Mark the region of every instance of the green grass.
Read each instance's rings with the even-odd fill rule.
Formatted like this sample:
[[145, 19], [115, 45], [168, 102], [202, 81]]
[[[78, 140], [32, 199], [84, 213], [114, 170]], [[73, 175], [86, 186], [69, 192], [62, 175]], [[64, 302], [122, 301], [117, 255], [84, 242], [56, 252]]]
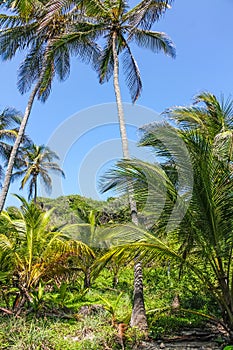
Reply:
[[[110, 349], [114, 350], [121, 349], [121, 345], [117, 335], [117, 330], [112, 327], [110, 318], [107, 312], [103, 311], [95, 315], [90, 315], [78, 320], [66, 320], [44, 317], [45, 318], [27, 317], [16, 318], [0, 317], [0, 349], [3, 350], [7, 349], [22, 350], [92, 350], [97, 350]], [[139, 341], [140, 337], [139, 333], [131, 329], [128, 333], [125, 343], [127, 350], [132, 349], [135, 343]]]
[[119, 345], [116, 340], [115, 330], [111, 327], [110, 320], [104, 311], [102, 314], [87, 317], [83, 320], [79, 321], [75, 320], [65, 320], [49, 318], [22, 317], [18, 319], [14, 318], [0, 318], [0, 325], [1, 329], [0, 336], [0, 349], [31, 350], [47, 349], [50, 350], [64, 350], [87, 349], [103, 349], [105, 348], [118, 349]]
[[[112, 274], [110, 269], [105, 269], [93, 284], [91, 289], [84, 294], [79, 288], [67, 288], [61, 297], [58, 291], [45, 294], [35, 314], [23, 315], [18, 318], [6, 316], [0, 317], [0, 350], [8, 349], [23, 350], [86, 350], [110, 349], [116, 350], [121, 348], [116, 329], [112, 326], [111, 322], [113, 317], [119, 322], [129, 322], [132, 307], [133, 279], [133, 272], [131, 268], [126, 268], [119, 271], [119, 284], [114, 288], [112, 284]], [[198, 287], [191, 278], [178, 285], [175, 274], [171, 273], [168, 277], [166, 266], [154, 269], [144, 269], [145, 297], [145, 303], [148, 316], [150, 336], [156, 339], [164, 335], [174, 334], [184, 329], [201, 326], [203, 327], [205, 321], [200, 316], [183, 314], [175, 315], [170, 313], [169, 308], [176, 292], [180, 295], [182, 307], [187, 307], [190, 303], [192, 308], [207, 313], [211, 308], [211, 300], [202, 293], [197, 293]], [[130, 327], [126, 333], [125, 348], [129, 350], [141, 339], [140, 333]], [[83, 305], [103, 305], [93, 308], [87, 315], [79, 310]], [[58, 312], [59, 317], [50, 317]], [[62, 314], [68, 318], [60, 318]], [[148, 311], [156, 308], [155, 312]], [[163, 309], [167, 311], [160, 312]]]

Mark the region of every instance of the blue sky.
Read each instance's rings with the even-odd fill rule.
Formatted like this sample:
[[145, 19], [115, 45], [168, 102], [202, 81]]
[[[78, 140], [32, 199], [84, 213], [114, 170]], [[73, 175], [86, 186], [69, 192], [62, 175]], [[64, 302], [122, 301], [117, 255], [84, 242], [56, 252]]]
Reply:
[[[143, 83], [143, 90], [137, 104], [159, 113], [172, 106], [190, 104], [194, 95], [203, 90], [207, 90], [219, 96], [222, 92], [226, 97], [232, 94], [233, 74], [232, 64], [233, 56], [232, 36], [233, 32], [232, 25], [233, 0], [198, 0], [194, 1], [180, 0], [175, 0], [172, 7], [153, 29], [166, 32], [172, 39], [176, 46], [177, 56], [175, 60], [165, 56], [161, 53], [156, 55], [148, 51], [133, 47], [133, 51], [141, 72]], [[116, 117], [112, 106], [110, 119], [101, 128], [101, 110], [105, 114], [106, 104], [114, 102], [114, 94], [111, 81], [104, 85], [100, 85], [95, 72], [89, 67], [73, 59], [70, 77], [64, 83], [54, 82], [52, 92], [47, 102], [43, 104], [36, 102], [33, 109], [27, 131], [36, 144], [46, 144], [51, 138], [55, 131], [60, 132], [62, 123], [66, 124], [70, 117], [76, 115], [74, 121], [84, 131], [72, 144], [68, 144], [63, 164], [66, 175], [62, 185], [63, 194], [74, 193], [80, 193], [91, 196], [92, 192], [88, 192], [88, 187], [93, 187], [100, 174], [112, 164], [113, 160], [121, 156], [119, 144], [119, 135]], [[5, 106], [13, 106], [23, 112], [26, 106], [28, 95], [21, 96], [17, 90], [16, 85], [17, 68], [23, 57], [22, 53], [11, 62], [1, 62], [0, 69], [0, 89], [1, 93], [0, 106], [1, 111]], [[133, 119], [137, 106], [129, 112], [129, 116], [131, 125], [128, 130], [133, 148], [138, 137], [136, 132], [137, 126], [153, 120], [153, 112], [142, 112], [142, 116], [137, 116], [137, 122]], [[70, 138], [68, 130], [66, 135], [61, 135], [54, 147], [58, 146], [57, 151]], [[122, 79], [122, 94], [124, 102], [130, 103], [130, 97]], [[108, 149], [113, 149], [113, 153], [102, 157]], [[7, 205], [15, 203], [9, 194]], [[80, 166], [89, 162], [88, 167], [84, 167], [80, 174]], [[98, 159], [97, 165], [92, 169], [93, 159]], [[18, 186], [14, 185], [9, 192], [16, 192]], [[103, 109], [95, 107], [103, 104]], [[159, 116], [155, 112], [155, 120]], [[88, 123], [93, 119], [93, 125]]]

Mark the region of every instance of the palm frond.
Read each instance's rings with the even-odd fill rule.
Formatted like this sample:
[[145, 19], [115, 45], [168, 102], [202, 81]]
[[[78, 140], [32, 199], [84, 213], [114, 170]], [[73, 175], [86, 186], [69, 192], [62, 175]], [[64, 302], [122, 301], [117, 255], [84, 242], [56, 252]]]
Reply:
[[100, 83], [103, 83], [109, 80], [111, 77], [113, 73], [113, 58], [112, 45], [112, 41], [110, 37], [109, 36], [107, 43], [107, 44], [103, 50], [101, 55], [99, 59], [99, 75]]
[[17, 15], [10, 15], [1, 13], [0, 16], [0, 26], [2, 29], [18, 27], [18, 26], [22, 25], [22, 19]]
[[23, 94], [28, 91], [29, 91], [33, 83], [39, 79], [40, 73], [42, 65], [44, 50], [44, 46], [39, 43], [32, 47], [30, 51], [27, 55], [24, 60], [21, 64], [19, 68], [17, 85], [19, 90], [21, 94]]
[[46, 172], [42, 171], [40, 173], [40, 180], [47, 193], [50, 194], [52, 189], [52, 180], [51, 178]]
[[176, 54], [175, 47], [172, 41], [171, 40], [165, 33], [161, 32], [156, 32], [137, 29], [133, 29], [131, 33], [129, 35], [130, 39], [132, 37], [136, 42], [139, 47], [141, 47], [149, 49], [156, 53], [160, 51], [162, 51], [167, 55], [173, 58], [175, 58]]
[[38, 7], [42, 3], [38, 0], [9, 0], [7, 1], [6, 2], [6, 6], [12, 10], [18, 13], [23, 19], [28, 20], [31, 16], [34, 11], [33, 10]]
[[3, 60], [9, 60], [13, 58], [18, 50], [26, 49], [29, 45], [30, 44], [30, 40], [34, 37], [37, 24], [35, 23], [30, 23], [30, 24], [19, 26], [18, 27], [10, 28], [3, 29], [0, 33], [0, 55]]
[[163, 0], [143, 0], [133, 8], [126, 14], [124, 19], [128, 21], [131, 26], [135, 28], [139, 27], [145, 30], [150, 30], [153, 24], [160, 19], [167, 9], [169, 9], [172, 2], [173, 1]]
[[134, 104], [140, 95], [142, 88], [142, 83], [138, 66], [131, 52], [129, 45], [123, 39], [125, 50], [124, 48], [123, 59], [123, 66], [124, 74], [126, 78], [126, 83], [129, 89], [131, 96], [132, 101]]

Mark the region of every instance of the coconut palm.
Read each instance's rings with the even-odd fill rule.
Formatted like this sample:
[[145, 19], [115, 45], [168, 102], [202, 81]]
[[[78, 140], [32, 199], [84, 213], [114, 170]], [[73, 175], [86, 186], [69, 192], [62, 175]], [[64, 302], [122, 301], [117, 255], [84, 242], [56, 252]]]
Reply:
[[9, 187], [16, 154], [22, 140], [32, 108], [34, 100], [37, 97], [44, 102], [48, 98], [51, 88], [52, 80], [56, 74], [61, 81], [68, 77], [70, 68], [70, 55], [74, 55], [83, 61], [94, 64], [99, 57], [99, 49], [97, 44], [91, 39], [88, 30], [80, 32], [80, 27], [76, 28], [74, 20], [75, 13], [61, 14], [50, 19], [46, 26], [40, 29], [40, 24], [46, 13], [47, 7], [43, 5], [47, 1], [31, 1], [27, 2], [20, 0], [3, 2], [7, 10], [13, 12], [13, 14], [1, 14], [0, 19], [0, 55], [5, 60], [12, 59], [19, 50], [26, 50], [26, 57], [20, 67], [18, 85], [20, 92], [23, 93], [29, 90], [33, 84], [35, 84], [31, 93], [19, 130], [16, 140], [12, 149], [7, 169], [0, 200], [0, 211], [2, 210], [5, 202]]
[[[199, 127], [187, 127], [187, 122], [184, 130], [177, 130], [167, 125], [151, 125], [145, 128], [145, 133], [142, 141], [143, 145], [152, 146], [159, 156], [158, 160], [161, 161], [161, 166], [135, 160], [122, 161], [115, 170], [108, 174], [107, 181], [109, 187], [116, 186], [121, 190], [127, 190], [125, 182], [131, 182], [138, 200], [146, 203], [146, 208], [150, 213], [161, 204], [163, 211], [149, 233], [145, 228], [128, 225], [122, 225], [115, 234], [120, 243], [121, 239], [123, 246], [116, 248], [107, 255], [108, 260], [112, 254], [115, 258], [122, 255], [123, 250], [130, 260], [139, 255], [142, 260], [146, 262], [155, 260], [162, 256], [174, 259], [179, 262], [184, 271], [193, 271], [199, 279], [201, 287], [215, 299], [220, 307], [222, 318], [218, 319], [213, 316], [212, 320], [220, 322], [233, 338], [233, 319], [232, 315], [233, 309], [233, 266], [232, 261], [233, 255], [233, 210], [232, 195], [233, 191], [232, 170], [227, 159], [218, 155], [223, 153], [217, 151], [217, 145], [212, 141], [218, 136], [212, 133], [212, 128], [206, 133]], [[180, 191], [180, 179], [177, 175], [177, 170], [180, 164], [175, 161], [180, 158], [180, 149], [175, 144], [172, 150], [168, 149], [159, 136], [161, 135], [160, 128], [164, 128], [164, 132], [173, 130], [181, 139], [187, 147], [193, 171], [193, 186], [187, 186]], [[166, 188], [165, 201], [158, 203], [158, 193], [164, 196], [164, 188]], [[186, 119], [190, 122], [190, 115], [187, 115]], [[177, 215], [172, 215], [175, 207]], [[184, 112], [182, 118], [186, 121]], [[131, 240], [132, 245], [126, 244]], [[185, 161], [181, 164], [185, 167]], [[169, 240], [171, 234], [173, 239]]]
[[33, 202], [29, 203], [21, 197], [17, 196], [21, 201], [22, 205], [19, 213], [19, 218], [15, 219], [10, 216], [7, 212], [2, 212], [1, 218], [5, 220], [8, 225], [7, 233], [0, 235], [0, 244], [1, 266], [10, 266], [9, 276], [14, 284], [18, 291], [14, 304], [15, 311], [19, 312], [26, 301], [32, 302], [32, 292], [38, 285], [40, 281], [48, 281], [56, 276], [60, 276], [67, 273], [66, 261], [71, 257], [78, 256], [82, 258], [93, 255], [92, 250], [82, 242], [68, 239], [69, 238], [57, 230], [52, 232], [49, 222], [51, 211], [42, 212]]
[[213, 94], [209, 92], [202, 92], [196, 96], [195, 96], [193, 105], [186, 107], [174, 107], [165, 111], [165, 115], [177, 122], [180, 128], [185, 129], [195, 129], [209, 137], [214, 146], [219, 157], [226, 160], [229, 164], [232, 160], [233, 144], [233, 100], [230, 98], [224, 100], [224, 95], [219, 99]]
[[[142, 1], [131, 10], [127, 11], [128, 4], [124, 1], [110, 2], [93, 2], [83, 1], [81, 8], [78, 3], [76, 22], [74, 19], [76, 1], [67, 1], [51, 0], [46, 7], [48, 9], [47, 14], [42, 19], [40, 27], [42, 33], [50, 28], [49, 23], [54, 31], [54, 19], [60, 19], [56, 22], [55, 31], [58, 27], [60, 32], [60, 24], [65, 12], [65, 16], [71, 11], [72, 21], [76, 23], [75, 29], [79, 36], [87, 36], [86, 33], [94, 39], [102, 36], [106, 41], [106, 46], [101, 57], [99, 64], [99, 74], [101, 83], [109, 79], [113, 73], [114, 79], [114, 89], [116, 97], [122, 144], [124, 158], [129, 158], [128, 146], [119, 81], [119, 64], [118, 55], [122, 52], [124, 55], [123, 63], [126, 76], [126, 81], [131, 93], [132, 101], [135, 102], [140, 94], [142, 86], [140, 75], [136, 62], [132, 54], [130, 46], [130, 42], [135, 41], [139, 46], [149, 48], [155, 52], [162, 50], [167, 54], [171, 56], [175, 55], [174, 47], [170, 39], [163, 33], [150, 31], [153, 23], [160, 18], [161, 14], [167, 9], [169, 1]], [[142, 275], [138, 264], [134, 271], [138, 276], [135, 281], [135, 305], [139, 302], [138, 306], [134, 308], [131, 324], [134, 325], [146, 323], [145, 316], [137, 312], [144, 309], [142, 294], [142, 283], [138, 283]], [[132, 220], [137, 224], [136, 206], [131, 193], [129, 197]], [[52, 46], [61, 49], [64, 41], [63, 34], [60, 41], [54, 40]], [[67, 38], [73, 38], [73, 31]], [[32, 69], [31, 76], [35, 76]], [[138, 320], [143, 317], [145, 321]], [[51, 53], [51, 48], [46, 51]], [[20, 81], [25, 83], [25, 78]], [[41, 85], [42, 81], [37, 82]], [[46, 85], [45, 91], [48, 91]], [[65, 19], [63, 23], [67, 23]]]
[[[169, 6], [170, 1], [154, 0], [146, 1], [142, 1], [133, 8], [129, 9], [127, 1], [87, 1], [83, 0], [82, 15], [77, 18], [77, 28], [84, 33], [86, 30], [94, 39], [98, 38], [103, 39], [104, 48], [98, 62], [99, 79], [102, 84], [109, 80], [113, 75], [114, 88], [117, 105], [119, 122], [122, 141], [123, 157], [129, 159], [128, 145], [124, 119], [123, 107], [119, 81], [119, 55], [123, 55], [123, 71], [125, 75], [125, 80], [131, 94], [132, 102], [136, 102], [141, 92], [142, 87], [142, 83], [139, 70], [136, 62], [131, 50], [131, 43], [135, 43], [140, 47], [149, 49], [155, 53], [162, 51], [168, 56], [175, 57], [175, 49], [171, 40], [165, 33], [152, 31], [150, 30], [152, 26], [161, 16]], [[47, 5], [48, 10], [42, 21], [41, 26], [43, 28], [48, 25], [53, 18], [76, 4], [76, 1], [64, 0], [50, 0]], [[80, 14], [80, 8], [78, 8]], [[74, 13], [74, 7], [72, 13]]]
[[22, 156], [21, 161], [21, 165], [20, 169], [13, 174], [12, 179], [14, 180], [15, 178], [22, 177], [20, 190], [24, 188], [27, 183], [28, 185], [28, 199], [33, 198], [35, 204], [37, 200], [38, 188], [38, 180], [41, 180], [47, 192], [50, 193], [52, 186], [52, 180], [49, 173], [53, 173], [64, 176], [64, 173], [57, 163], [53, 160], [60, 160], [56, 153], [50, 150], [50, 148], [43, 145], [38, 146], [34, 144], [29, 146], [21, 149]]
[[[117, 107], [119, 124], [122, 144], [123, 158], [128, 159], [130, 158], [124, 115], [119, 79], [119, 57], [122, 53], [123, 59], [123, 71], [125, 75], [125, 80], [131, 94], [132, 103], [136, 101], [141, 93], [142, 83], [138, 66], [131, 49], [131, 43], [135, 43], [140, 47], [149, 49], [153, 52], [162, 51], [173, 58], [175, 54], [174, 46], [170, 39], [165, 33], [157, 32], [151, 30], [152, 25], [158, 20], [163, 12], [167, 9], [168, 1], [142, 1], [133, 8], [128, 9], [128, 2], [119, 0], [110, 2], [106, 1], [96, 4], [96, 10], [95, 19], [103, 37], [105, 42], [104, 50], [100, 59], [100, 64], [99, 75], [101, 83], [108, 81], [112, 75]], [[147, 329], [147, 324], [143, 296], [143, 292], [142, 271], [140, 261], [136, 259], [134, 269], [134, 295], [133, 310], [131, 318], [131, 325], [139, 327], [142, 329]], [[132, 221], [138, 225], [137, 210], [133, 196], [132, 188], [128, 187], [129, 201]]]
[[209, 135], [210, 138], [214, 138], [218, 134], [232, 127], [233, 103], [232, 99], [229, 98], [225, 101], [223, 96], [219, 99], [213, 94], [209, 92], [201, 92], [194, 97], [194, 103], [190, 106], [183, 106], [185, 107], [178, 106], [167, 109], [164, 113], [166, 115], [170, 118], [176, 121], [181, 128], [188, 128], [197, 129]]

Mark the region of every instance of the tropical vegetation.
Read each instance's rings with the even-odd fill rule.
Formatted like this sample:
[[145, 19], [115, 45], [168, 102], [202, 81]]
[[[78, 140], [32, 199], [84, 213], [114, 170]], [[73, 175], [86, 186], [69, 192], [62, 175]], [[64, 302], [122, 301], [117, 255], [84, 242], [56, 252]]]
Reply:
[[59, 160], [58, 155], [47, 147], [43, 145], [38, 146], [34, 144], [31, 144], [26, 147], [21, 147], [20, 152], [20, 158], [21, 164], [20, 169], [14, 172], [12, 176], [12, 181], [16, 178], [22, 177], [20, 189], [23, 189], [28, 182], [28, 199], [33, 198], [35, 204], [37, 200], [38, 190], [38, 180], [41, 180], [48, 194], [51, 193], [52, 187], [52, 181], [51, 177], [49, 173], [54, 173], [60, 175], [65, 176], [64, 173], [60, 167], [54, 160]]
[[[123, 67], [127, 83], [134, 103], [141, 92], [142, 84], [139, 70], [131, 50], [130, 44], [133, 40], [138, 46], [148, 48], [155, 52], [161, 51], [172, 57], [176, 56], [174, 46], [169, 37], [164, 33], [152, 31], [151, 27], [167, 9], [171, 1], [142, 1], [130, 10], [127, 2], [99, 2], [53, 1], [46, 3], [42, 1], [25, 3], [20, 1], [16, 3], [10, 1], [5, 3], [6, 9], [15, 11], [17, 15], [6, 14], [2, 16], [2, 30], [0, 38], [1, 47], [0, 54], [4, 59], [11, 59], [18, 51], [26, 48], [26, 57], [20, 68], [18, 86], [22, 93], [28, 90], [35, 83], [13, 148], [9, 160], [0, 200], [0, 210], [2, 210], [9, 187], [15, 158], [27, 124], [35, 97], [45, 101], [50, 93], [52, 81], [56, 73], [62, 81], [69, 75], [70, 65], [70, 55], [74, 54], [85, 61], [91, 62], [98, 73], [100, 82], [107, 80], [113, 75], [114, 88], [117, 106], [119, 123], [122, 142], [123, 158], [129, 158], [128, 144], [119, 81], [119, 54], [123, 53]], [[132, 314], [131, 324], [147, 329], [147, 324], [145, 314], [141, 279], [142, 275], [140, 263], [135, 263], [135, 286], [134, 301], [135, 307]], [[137, 224], [137, 210], [133, 196], [132, 189], [129, 188], [129, 199], [132, 221]], [[101, 36], [106, 42], [102, 50], [98, 44]]]
[[[120, 67], [134, 104], [142, 91], [142, 82], [139, 69], [133, 53], [134, 45], [148, 49], [155, 53], [162, 52], [171, 57], [175, 57], [175, 46], [165, 33], [154, 31], [153, 26], [170, 7], [171, 0], [143, 0], [131, 7], [127, 1], [14, 0], [1, 2], [0, 29], [0, 55], [3, 60], [10, 60], [21, 50], [25, 56], [19, 68], [18, 87], [22, 94], [31, 91], [24, 115], [12, 108], [6, 108], [0, 114], [0, 178], [2, 189], [0, 201], [0, 316], [0, 349], [135, 349], [145, 337], [156, 339], [166, 336], [182, 335], [181, 331], [195, 327], [219, 329], [214, 342], [226, 350], [233, 347], [233, 198], [232, 166], [233, 162], [233, 99], [218, 98], [210, 92], [199, 92], [190, 106], [169, 108], [163, 114], [168, 122], [148, 124], [142, 127], [139, 147], [148, 147], [156, 157], [151, 163], [137, 159], [130, 159], [120, 84]], [[54, 78], [64, 81], [69, 75], [72, 56], [90, 65], [96, 71], [100, 84], [113, 79], [123, 154], [122, 160], [102, 178], [101, 191], [115, 190], [119, 196], [101, 203], [75, 194], [54, 199], [38, 197], [39, 178], [50, 193], [52, 186], [51, 172], [64, 176], [64, 172], [58, 164], [59, 156], [46, 146], [34, 144], [25, 132], [35, 99], [45, 102], [50, 94]], [[10, 183], [20, 179], [20, 190], [28, 186], [28, 201], [18, 194], [19, 206], [3, 209]]]
[[[104, 347], [129, 349], [140, 344], [143, 334], [129, 327], [132, 309], [132, 298], [134, 290], [132, 282], [134, 261], [139, 257], [143, 267], [144, 299], [148, 325], [149, 336], [153, 339], [180, 333], [184, 329], [201, 328], [209, 329], [211, 323], [223, 329], [222, 336], [216, 335], [216, 347], [232, 342], [232, 226], [232, 173], [231, 160], [232, 156], [231, 129], [233, 105], [231, 100], [218, 100], [212, 93], [204, 92], [195, 97], [194, 104], [188, 107], [177, 107], [166, 110], [165, 114], [177, 122], [178, 127], [167, 123], [151, 124], [143, 127], [140, 147], [151, 147], [157, 162], [149, 163], [139, 160], [124, 159], [103, 178], [101, 187], [104, 191], [115, 188], [122, 195], [117, 199], [110, 198], [107, 202], [100, 202], [74, 195], [53, 200], [39, 197], [36, 202], [28, 202], [20, 196], [21, 209], [10, 207], [1, 214], [0, 237], [0, 281], [2, 301], [0, 307], [3, 327], [11, 327], [7, 320], [23, 333], [19, 337], [13, 332], [9, 338], [4, 331], [1, 335], [4, 346], [32, 348], [33, 344], [42, 349], [42, 342], [48, 349], [71, 348], [87, 348], [100, 349]], [[139, 225], [132, 224], [127, 197], [128, 183], [133, 189], [138, 210]], [[62, 330], [55, 346], [54, 339], [57, 326]], [[39, 321], [39, 333], [35, 330]], [[29, 331], [30, 337], [22, 336]]]
[[[137, 160], [120, 162], [117, 168], [107, 175], [105, 181], [106, 189], [115, 186], [121, 190], [127, 190], [126, 181], [131, 182], [138, 200], [144, 202], [145, 208], [144, 215], [153, 213], [154, 202], [150, 198], [159, 198], [163, 193], [163, 186], [167, 187], [165, 201], [159, 201], [156, 206], [158, 211], [161, 204], [163, 209], [158, 220], [150, 225], [149, 230], [145, 230], [145, 224], [138, 228], [130, 225], [119, 227], [117, 234], [126, 241], [134, 238], [135, 243], [115, 248], [109, 252], [103, 260], [119, 254], [126, 250], [129, 259], [139, 256], [147, 262], [157, 261], [158, 257], [173, 259], [180, 265], [180, 277], [189, 271], [196, 275], [202, 286], [213, 297], [219, 308], [221, 315], [219, 321], [231, 335], [232, 329], [232, 233], [232, 170], [231, 166], [232, 150], [232, 127], [233, 101], [219, 103], [216, 97], [210, 93], [202, 93], [195, 98], [195, 105], [190, 107], [176, 107], [165, 112], [179, 122], [180, 126], [179, 130], [168, 124], [161, 125], [153, 124], [145, 127], [141, 145], [152, 147], [159, 156], [161, 167], [156, 164], [150, 164]], [[183, 150], [184, 144], [188, 151], [188, 158], [184, 159]], [[185, 181], [192, 176], [194, 181]], [[169, 147], [168, 138], [173, 147]], [[196, 106], [197, 101], [201, 106]]]

